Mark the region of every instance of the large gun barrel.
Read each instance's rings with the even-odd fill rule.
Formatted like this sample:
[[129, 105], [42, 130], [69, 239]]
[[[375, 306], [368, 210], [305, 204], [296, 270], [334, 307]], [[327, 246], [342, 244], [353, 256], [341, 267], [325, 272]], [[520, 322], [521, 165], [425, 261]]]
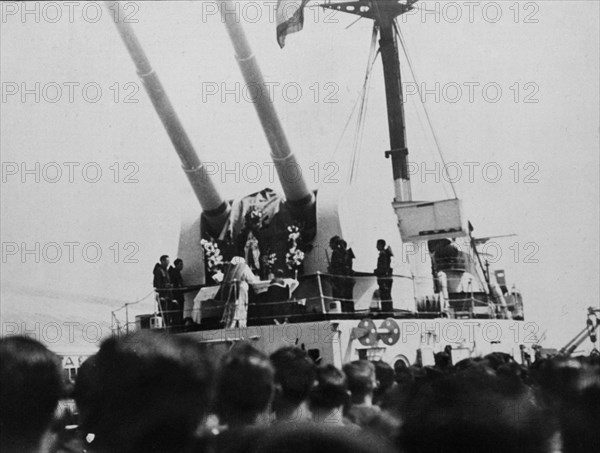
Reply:
[[239, 11], [232, 4], [231, 0], [220, 0], [219, 7], [222, 18], [234, 47], [237, 61], [248, 87], [259, 90], [254, 104], [263, 129], [271, 149], [271, 156], [274, 162], [287, 201], [294, 206], [305, 207], [314, 204], [314, 197], [298, 169], [300, 168], [297, 159], [291, 150], [275, 109], [269, 91], [264, 89], [266, 85], [261, 70], [249, 44], [242, 26]]
[[176, 113], [158, 76], [152, 67], [131, 25], [121, 18], [127, 17], [119, 2], [105, 2], [107, 7], [113, 4], [119, 9], [115, 21], [119, 33], [136, 67], [137, 72], [166, 131], [182, 163], [183, 169], [203, 210], [204, 215], [209, 225], [210, 230], [218, 234], [228, 217], [230, 209], [229, 203], [221, 197], [196, 152]]

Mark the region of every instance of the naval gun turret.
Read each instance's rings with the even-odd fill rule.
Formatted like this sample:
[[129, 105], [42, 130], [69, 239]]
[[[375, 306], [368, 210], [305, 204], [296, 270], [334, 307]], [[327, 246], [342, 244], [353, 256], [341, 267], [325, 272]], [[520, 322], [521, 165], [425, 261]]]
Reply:
[[[115, 20], [117, 29], [136, 67], [137, 72], [164, 127], [182, 163], [183, 169], [201, 206], [202, 214], [192, 214], [189, 220], [184, 220], [181, 230], [178, 255], [185, 263], [183, 277], [187, 286], [202, 285], [209, 279], [205, 267], [205, 255], [201, 240], [209, 238], [220, 244], [225, 260], [240, 254], [249, 232], [248, 220], [251, 213], [260, 212], [260, 232], [254, 229], [253, 234], [259, 236], [260, 252], [278, 255], [279, 260], [285, 262], [285, 256], [288, 249], [288, 225], [301, 224], [305, 241], [309, 242], [315, 231], [315, 195], [309, 189], [301, 173], [297, 171], [299, 164], [290, 147], [268, 92], [261, 91], [256, 97], [255, 107], [271, 150], [271, 155], [283, 189], [283, 196], [269, 189], [235, 200], [226, 200], [221, 196], [182, 125], [160, 81], [130, 24], [125, 21]], [[267, 86], [245, 35], [235, 8], [231, 8], [228, 1], [221, 1], [219, 5], [223, 20], [233, 44], [237, 61], [248, 86], [260, 91]], [[193, 298], [194, 292], [186, 295], [188, 305]], [[115, 7], [123, 9], [117, 1]], [[120, 14], [115, 17], [125, 17]]]

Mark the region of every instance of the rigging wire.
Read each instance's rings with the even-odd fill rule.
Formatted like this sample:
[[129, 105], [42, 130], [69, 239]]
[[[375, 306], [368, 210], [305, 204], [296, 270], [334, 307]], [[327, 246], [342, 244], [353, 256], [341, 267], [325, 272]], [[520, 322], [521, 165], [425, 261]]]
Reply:
[[371, 44], [365, 77], [360, 94], [356, 101], [341, 133], [335, 148], [332, 154], [332, 161], [338, 153], [342, 142], [344, 138], [357, 109], [359, 108], [356, 124], [357, 124], [352, 151], [352, 162], [348, 180], [350, 183], [356, 180], [360, 150], [364, 133], [365, 120], [368, 96], [368, 92], [369, 84], [373, 68], [380, 52], [376, 47], [378, 31], [376, 26], [374, 26], [372, 36]]
[[356, 100], [336, 145], [332, 155], [332, 160], [334, 160], [340, 149], [340, 147], [358, 107], [359, 111], [356, 122], [356, 131], [354, 134], [354, 142], [352, 148], [352, 162], [350, 172], [348, 176], [348, 183], [355, 181], [358, 171], [358, 164], [361, 146], [364, 133], [365, 120], [367, 105], [369, 84], [373, 70], [379, 54], [379, 49], [377, 49], [377, 36], [378, 32], [377, 27], [373, 27], [373, 31], [371, 41], [371, 45], [364, 82], [359, 96]]
[[[409, 69], [415, 81], [417, 91], [421, 100], [422, 100], [422, 95], [414, 69], [402, 32], [396, 19], [394, 22], [394, 27], [396, 35], [400, 42], [408, 63]], [[437, 150], [445, 170], [447, 166], [438, 138], [433, 126], [427, 107], [424, 102], [421, 102], [429, 128], [431, 132]], [[454, 196], [454, 200], [458, 198], [455, 186], [451, 179], [448, 178]]]
[[153, 289], [152, 291], [143, 297], [135, 301], [126, 303], [122, 306], [112, 311], [112, 313], [115, 313], [125, 308], [130, 305], [134, 305], [139, 303], [145, 300], [156, 292]]
[[373, 67], [379, 52], [376, 46], [377, 44], [378, 29], [374, 25], [372, 35], [371, 46], [368, 60], [370, 63], [367, 68], [363, 85], [362, 94], [362, 99], [357, 120], [357, 127], [355, 131], [353, 148], [352, 153], [352, 164], [349, 178], [351, 184], [356, 180], [358, 173], [358, 168], [360, 157], [360, 151], [363, 141], [366, 122], [366, 116], [368, 104], [369, 90], [369, 84], [371, 77]]
[[362, 19], [364, 18], [361, 16], [360, 15], [357, 19], [347, 26], [345, 28], [346, 30], [350, 28]]
[[[419, 129], [424, 137], [427, 137], [429, 134], [429, 130], [424, 123], [426, 122], [420, 110], [421, 105], [420, 100], [416, 100], [411, 95], [411, 105], [416, 115], [418, 121]], [[444, 194], [448, 198], [452, 198], [448, 188], [446, 184], [441, 184]], [[429, 155], [435, 160], [436, 158], [436, 153], [431, 146], [426, 146]], [[422, 173], [421, 181], [423, 182], [426, 180], [424, 174]], [[422, 172], [425, 170], [419, 167], [418, 171]]]

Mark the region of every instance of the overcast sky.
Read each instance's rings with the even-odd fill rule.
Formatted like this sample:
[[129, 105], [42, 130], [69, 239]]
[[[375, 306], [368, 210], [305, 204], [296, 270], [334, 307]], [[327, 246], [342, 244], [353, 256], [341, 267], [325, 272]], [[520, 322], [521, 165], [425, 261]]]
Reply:
[[[547, 332], [549, 346], [560, 346], [584, 327], [586, 306], [598, 305], [599, 274], [598, 217], [599, 121], [599, 3], [592, 1], [540, 1], [536, 2], [422, 2], [422, 10], [399, 21], [421, 87], [427, 90], [426, 105], [458, 192], [478, 236], [517, 234], [495, 242], [497, 247], [487, 251], [503, 253], [497, 265], [524, 292], [526, 316]], [[151, 291], [151, 269], [160, 254], [176, 255], [181, 218], [200, 211], [171, 145], [150, 104], [107, 11], [92, 3], [28, 3], [29, 15], [22, 3], [2, 2], [1, 63], [2, 240], [3, 246], [2, 285], [52, 289], [133, 301]], [[202, 159], [234, 170], [239, 161], [239, 181], [233, 173], [215, 175], [222, 194], [229, 198], [280, 185], [270, 177], [268, 147], [242, 81], [223, 25], [210, 2], [129, 2], [125, 8]], [[318, 188], [350, 154], [355, 124], [353, 120], [337, 154], [333, 154], [363, 84], [373, 25], [365, 19], [346, 29], [356, 18], [339, 14], [327, 14], [315, 7], [307, 9], [304, 32], [288, 36], [286, 49], [280, 50], [275, 39], [274, 2], [247, 2], [240, 6], [248, 36], [267, 80], [273, 83], [275, 101], [290, 142], [303, 165], [303, 173], [312, 188]], [[357, 184], [346, 201], [358, 225], [385, 211], [386, 232], [397, 233], [390, 203], [394, 195], [390, 167], [383, 153], [389, 146], [380, 60], [373, 71]], [[415, 199], [442, 199], [451, 196], [450, 187], [434, 164], [439, 160], [425, 124], [411, 75], [404, 70], [409, 147]], [[350, 234], [349, 241], [357, 254], [359, 270], [372, 270], [376, 260], [374, 242], [383, 230], [373, 224], [362, 234]], [[22, 244], [32, 249], [40, 243], [40, 263], [34, 254], [23, 255]], [[55, 264], [56, 248], [50, 243], [59, 243], [62, 256]], [[34, 171], [24, 175], [22, 164]]]

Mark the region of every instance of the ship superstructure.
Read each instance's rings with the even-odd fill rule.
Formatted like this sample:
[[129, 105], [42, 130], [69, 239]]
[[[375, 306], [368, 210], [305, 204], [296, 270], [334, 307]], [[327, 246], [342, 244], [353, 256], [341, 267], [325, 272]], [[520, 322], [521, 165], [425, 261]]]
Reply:
[[[523, 321], [522, 297], [514, 287], [509, 289], [503, 271], [492, 271], [477, 248], [483, 241], [473, 237], [473, 226], [466, 220], [459, 198], [436, 201], [414, 201], [410, 181], [399, 50], [397, 17], [413, 9], [415, 1], [359, 0], [348, 2], [328, 2], [321, 6], [372, 19], [383, 66], [390, 147], [369, 158], [390, 160], [395, 197], [390, 204], [396, 215], [402, 248], [390, 273], [356, 271], [336, 265], [335, 246], [353, 230], [358, 219], [348, 218], [341, 207], [339, 192], [311, 191], [301, 175], [291, 176], [291, 170], [299, 165], [278, 118], [272, 99], [262, 91], [254, 104], [271, 151], [271, 157], [283, 189], [283, 195], [268, 188], [234, 201], [220, 195], [193, 147], [130, 24], [115, 22], [156, 110], [182, 162], [184, 169], [203, 211], [182, 227], [178, 256], [184, 260], [185, 311], [179, 320], [166, 322], [166, 313], [139, 318], [140, 327], [168, 328], [174, 332], [191, 335], [212, 349], [226, 351], [232, 342], [250, 340], [268, 353], [290, 343], [304, 347], [315, 360], [340, 364], [360, 358], [381, 359], [390, 362], [433, 364], [433, 354], [446, 349], [454, 360], [501, 351], [521, 360], [525, 349], [523, 340], [528, 331]], [[265, 79], [230, 0], [218, 2], [246, 86], [261, 88]], [[243, 266], [252, 269], [256, 278], [242, 282]], [[243, 316], [237, 315], [240, 304], [246, 304]], [[363, 237], [375, 246], [378, 237]]]

